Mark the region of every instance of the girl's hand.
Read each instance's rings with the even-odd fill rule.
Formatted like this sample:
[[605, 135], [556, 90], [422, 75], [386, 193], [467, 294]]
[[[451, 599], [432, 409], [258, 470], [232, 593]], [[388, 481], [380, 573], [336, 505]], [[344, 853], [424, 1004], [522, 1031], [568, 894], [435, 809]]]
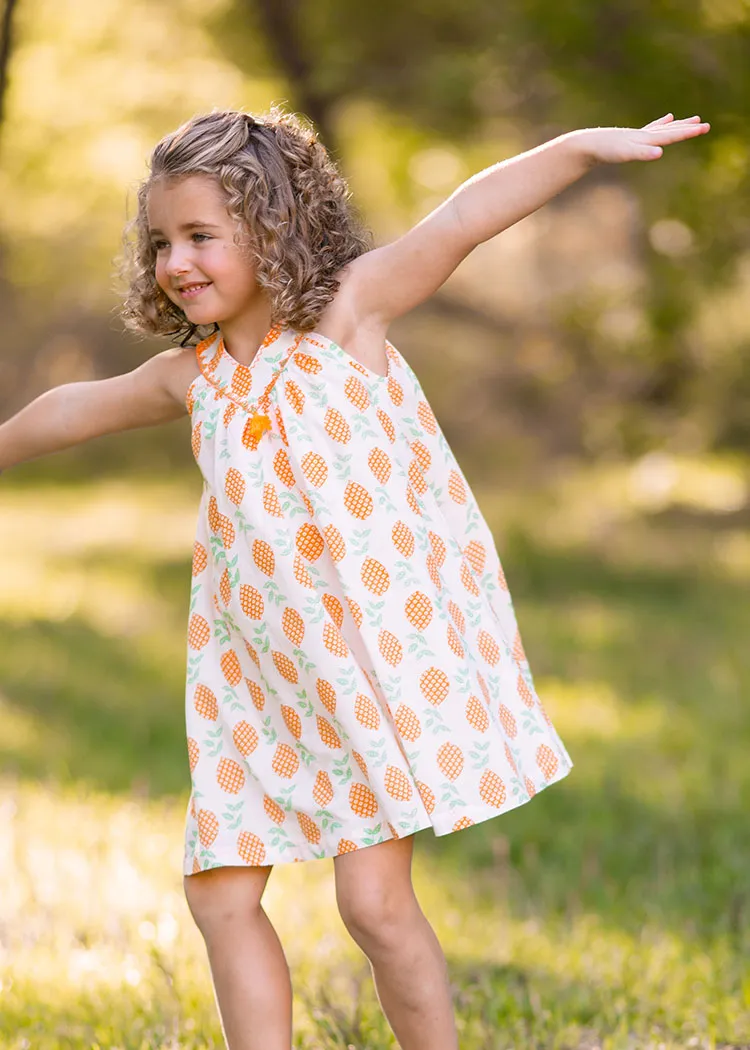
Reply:
[[592, 165], [600, 163], [622, 163], [630, 161], [649, 161], [659, 159], [663, 153], [662, 147], [707, 133], [711, 124], [701, 121], [699, 116], [675, 120], [671, 113], [649, 123], [640, 129], [614, 127], [585, 129], [572, 133]]

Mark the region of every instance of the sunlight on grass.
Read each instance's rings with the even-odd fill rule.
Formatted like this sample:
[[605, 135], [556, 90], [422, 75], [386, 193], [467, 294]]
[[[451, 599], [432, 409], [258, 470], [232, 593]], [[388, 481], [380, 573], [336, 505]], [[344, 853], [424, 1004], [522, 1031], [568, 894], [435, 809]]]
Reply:
[[[676, 529], [637, 508], [631, 474], [611, 469], [584, 479], [562, 475], [526, 496], [505, 492], [496, 515], [492, 496], [481, 500], [508, 554], [504, 559], [540, 695], [577, 764], [567, 781], [504, 817], [437, 840], [429, 831], [417, 836], [413, 876], [418, 896], [448, 955], [463, 1049], [626, 1050], [737, 1047], [750, 1042], [750, 985], [744, 963], [749, 949], [747, 719], [737, 699], [748, 691], [747, 669], [740, 656], [750, 623], [742, 591], [718, 555], [710, 562], [711, 582], [697, 580], [689, 543], [674, 541], [666, 567], [656, 554]], [[3, 779], [0, 783], [0, 1045], [6, 1050], [164, 1050], [220, 1050], [222, 1044], [205, 950], [184, 899], [181, 871], [184, 817], [190, 787], [183, 728], [183, 664], [196, 494], [180, 487], [117, 482], [39, 493], [5, 488], [0, 533], [6, 554], [0, 608], [6, 645], [0, 650]], [[332, 861], [277, 866], [263, 900], [293, 967], [296, 1050], [383, 1050], [394, 1045], [363, 956], [346, 933], [336, 908]], [[713, 515], [732, 513], [742, 494], [736, 481], [704, 500]], [[689, 501], [670, 474], [669, 506]], [[718, 551], [703, 522], [699, 550]]]
[[[625, 566], [687, 567], [699, 561], [706, 569], [727, 577], [750, 579], [750, 538], [747, 523], [750, 506], [750, 480], [745, 462], [737, 458], [693, 458], [654, 451], [632, 463], [600, 464], [583, 469], [578, 465], [560, 466], [553, 477], [529, 490], [482, 493], [482, 504], [489, 518], [505, 527], [515, 525], [548, 547], [585, 546], [614, 564]], [[744, 521], [733, 526], [734, 516], [744, 514]]]

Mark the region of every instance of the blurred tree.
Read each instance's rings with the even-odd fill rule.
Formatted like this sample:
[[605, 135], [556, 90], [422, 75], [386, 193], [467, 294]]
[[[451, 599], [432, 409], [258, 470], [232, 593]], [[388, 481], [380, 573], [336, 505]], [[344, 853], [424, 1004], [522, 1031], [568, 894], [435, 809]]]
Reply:
[[0, 29], [0, 130], [1, 132], [5, 111], [5, 101], [8, 78], [8, 69], [13, 47], [13, 19], [18, 0], [5, 0]]
[[[675, 147], [662, 164], [598, 170], [554, 207], [566, 207], [579, 191], [588, 193], [597, 182], [631, 185], [642, 208], [637, 226], [640, 260], [648, 276], [641, 295], [648, 328], [639, 333], [640, 378], [629, 394], [639, 404], [678, 406], [690, 395], [704, 366], [689, 335], [705, 294], [731, 281], [750, 242], [750, 152], [746, 134], [746, 101], [750, 94], [750, 5], [744, 0], [635, 0], [561, 0], [551, 8], [547, 0], [463, 0], [423, 0], [354, 5], [344, 0], [235, 0], [211, 20], [219, 41], [244, 71], [275, 68], [291, 87], [292, 103], [313, 118], [326, 142], [335, 148], [336, 112], [356, 98], [373, 100], [437, 138], [467, 147], [478, 136], [495, 133], [525, 149], [573, 127], [607, 125], [640, 126], [671, 109], [677, 117], [698, 113], [712, 122], [711, 138]], [[574, 305], [557, 320], [577, 340], [576, 368], [593, 370], [604, 383], [611, 356], [611, 342], [580, 322]], [[740, 405], [750, 393], [747, 369], [739, 377], [742, 397], [722, 423], [723, 438], [745, 442], [750, 436]], [[415, 192], [414, 184], [404, 179], [404, 192]]]

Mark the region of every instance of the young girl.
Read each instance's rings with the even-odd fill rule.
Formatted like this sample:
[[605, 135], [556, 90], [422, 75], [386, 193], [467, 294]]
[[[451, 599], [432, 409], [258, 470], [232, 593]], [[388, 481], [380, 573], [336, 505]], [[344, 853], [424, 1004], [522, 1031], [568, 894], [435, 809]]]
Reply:
[[664, 146], [708, 131], [699, 118], [662, 117], [641, 129], [601, 128], [573, 131], [476, 175], [398, 241], [372, 250], [349, 208], [347, 188], [322, 146], [294, 116], [274, 107], [263, 119], [232, 110], [196, 117], [158, 143], [139, 193], [133, 280], [123, 313], [131, 328], [173, 336], [179, 346], [156, 355], [131, 373], [100, 381], [71, 383], [49, 390], [0, 427], [0, 469], [111, 432], [166, 422], [190, 412], [193, 452], [204, 480], [193, 559], [187, 646], [187, 748], [191, 778], [183, 872], [188, 905], [205, 941], [223, 1030], [229, 1050], [290, 1050], [292, 990], [285, 955], [260, 901], [273, 865], [333, 856], [337, 901], [345, 925], [370, 960], [381, 1005], [403, 1050], [454, 1050], [458, 1045], [445, 957], [415, 897], [410, 878], [413, 834], [426, 827], [443, 836], [512, 810], [567, 774], [573, 765], [535, 691], [494, 540], [412, 369], [386, 337], [389, 323], [433, 294], [474, 247], [531, 213], [597, 164], [656, 159]]

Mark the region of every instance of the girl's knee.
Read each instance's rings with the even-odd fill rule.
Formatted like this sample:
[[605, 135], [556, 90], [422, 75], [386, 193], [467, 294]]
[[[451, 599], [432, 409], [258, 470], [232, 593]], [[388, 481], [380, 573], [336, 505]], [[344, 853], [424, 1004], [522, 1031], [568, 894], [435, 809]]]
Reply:
[[[336, 859], [336, 900], [342, 920], [355, 941], [362, 946], [366, 943], [387, 943], [401, 935], [404, 927], [420, 910], [412, 885], [410, 871], [411, 848], [400, 840], [398, 844], [389, 842], [369, 847], [360, 854], [350, 853]], [[347, 862], [339, 865], [338, 860]]]
[[247, 920], [257, 913], [272, 867], [240, 867], [229, 866], [212, 869], [183, 877], [184, 891], [190, 912], [201, 933], [205, 936]]

